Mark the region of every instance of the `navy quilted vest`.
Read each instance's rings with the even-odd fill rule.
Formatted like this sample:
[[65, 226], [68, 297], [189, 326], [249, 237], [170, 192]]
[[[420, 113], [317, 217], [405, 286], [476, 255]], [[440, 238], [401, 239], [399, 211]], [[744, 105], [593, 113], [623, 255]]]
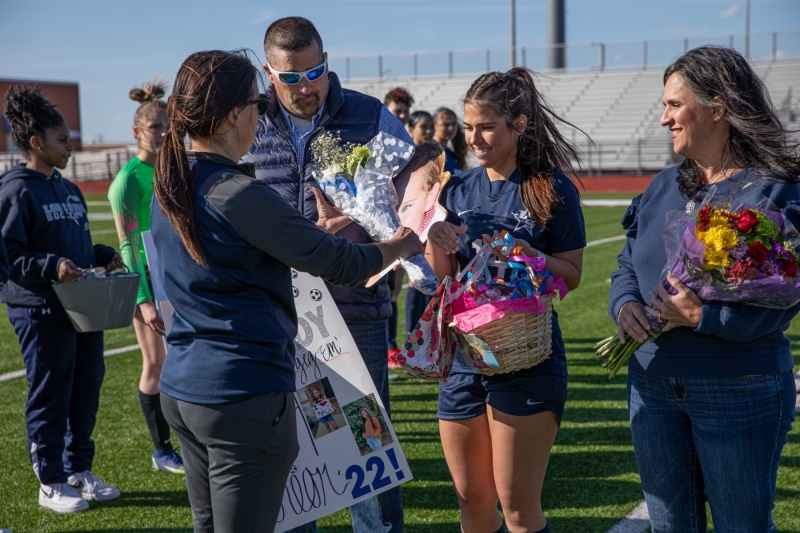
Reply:
[[[343, 142], [366, 143], [378, 133], [382, 105], [378, 99], [342, 87], [335, 73], [329, 72], [329, 90], [324, 113], [306, 144], [303, 168], [299, 167], [295, 149], [283, 119], [276, 94], [269, 87], [266, 94], [269, 100], [268, 112], [260, 118], [257, 133], [251, 150], [241, 161], [255, 165], [256, 177], [270, 184], [287, 202], [296, 207], [309, 219], [316, 221], [318, 217], [315, 197], [310, 189], [318, 186], [312, 175], [314, 168], [310, 148], [311, 140], [322, 131], [339, 131]], [[388, 319], [391, 315], [390, 293], [386, 282], [379, 282], [369, 289], [363, 286], [352, 288], [327, 285], [345, 320], [361, 322]], [[346, 237], [350, 242], [363, 243], [373, 242], [364, 230], [355, 224], [351, 224], [336, 235]]]

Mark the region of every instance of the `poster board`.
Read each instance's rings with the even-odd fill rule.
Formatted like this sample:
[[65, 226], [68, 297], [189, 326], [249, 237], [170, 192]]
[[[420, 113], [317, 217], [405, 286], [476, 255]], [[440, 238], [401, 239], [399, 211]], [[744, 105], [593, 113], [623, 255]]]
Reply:
[[[300, 450], [287, 481], [275, 532], [280, 533], [333, 513], [411, 480], [412, 474], [381, 400], [356, 345], [323, 280], [292, 269], [292, 287], [298, 319], [298, 332], [295, 342], [295, 409]], [[143, 236], [157, 304], [167, 323], [167, 313], [171, 316], [172, 310], [158, 276], [158, 259], [150, 233], [146, 231]]]

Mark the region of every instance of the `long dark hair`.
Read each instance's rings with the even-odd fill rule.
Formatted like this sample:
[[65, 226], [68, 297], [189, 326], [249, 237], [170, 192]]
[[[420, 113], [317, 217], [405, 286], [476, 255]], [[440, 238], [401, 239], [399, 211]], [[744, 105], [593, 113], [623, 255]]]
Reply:
[[56, 110], [54, 105], [44, 96], [40, 84], [34, 86], [12, 85], [8, 90], [5, 96], [5, 113], [12, 130], [11, 135], [13, 143], [23, 152], [27, 153], [31, 151], [30, 139], [34, 136], [39, 136], [44, 140], [47, 129], [59, 126], [65, 122], [61, 114]]
[[230, 112], [244, 105], [251, 98], [253, 89], [258, 79], [258, 72], [249, 59], [246, 51], [238, 50], [230, 52], [215, 50], [194, 53], [183, 62], [176, 77], [172, 93], [168, 100], [167, 111], [170, 122], [170, 130], [158, 155], [155, 191], [161, 210], [180, 237], [192, 259], [200, 265], [205, 265], [204, 253], [200, 244], [193, 213], [194, 199], [194, 179], [191, 173], [183, 139], [187, 134], [191, 138], [208, 138], [216, 134]]
[[[729, 150], [733, 161], [764, 177], [773, 177], [786, 182], [795, 182], [800, 171], [800, 159], [798, 155], [798, 143], [790, 141], [789, 132], [782, 125], [774, 108], [764, 84], [743, 56], [733, 49], [711, 45], [700, 47], [687, 52], [665, 70], [664, 85], [672, 74], [678, 74], [703, 107], [724, 107], [723, 119], [730, 124]], [[700, 169], [693, 160], [686, 159], [678, 169], [678, 183], [680, 191], [686, 198], [694, 198], [704, 186]]]
[[521, 178], [521, 196], [532, 220], [543, 229], [551, 219], [553, 204], [559, 200], [553, 186], [554, 171], [558, 169], [568, 176], [575, 176], [571, 158], [580, 163], [579, 151], [562, 135], [555, 124], [560, 122], [581, 131], [554, 113], [537, 90], [530, 70], [519, 66], [504, 73], [493, 72], [482, 75], [471, 85], [464, 98], [464, 105], [488, 105], [499, 115], [505, 118], [508, 127], [513, 128], [513, 121], [523, 115], [527, 117], [527, 126], [518, 140], [516, 162]]
[[462, 127], [458, 120], [458, 118], [454, 111], [445, 107], [441, 107], [436, 110], [434, 116], [434, 121], [437, 120], [440, 115], [447, 115], [456, 121], [457, 129], [457, 133], [451, 141], [453, 153], [460, 168], [463, 170], [467, 169], [466, 157], [468, 152], [468, 147]]

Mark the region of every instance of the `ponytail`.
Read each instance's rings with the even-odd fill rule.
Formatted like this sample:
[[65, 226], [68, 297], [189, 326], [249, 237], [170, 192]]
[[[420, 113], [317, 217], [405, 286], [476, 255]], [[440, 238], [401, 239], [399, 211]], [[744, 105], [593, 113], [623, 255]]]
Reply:
[[185, 136], [192, 138], [211, 138], [231, 111], [246, 104], [258, 79], [258, 73], [244, 50], [230, 52], [218, 51], [196, 52], [184, 61], [176, 77], [173, 92], [167, 103], [167, 112], [171, 128], [157, 157], [156, 166], [157, 171], [154, 192], [162, 212], [181, 239], [191, 258], [199, 265], [205, 267], [206, 263], [194, 217], [194, 183], [184, 143]]
[[[205, 266], [205, 258], [196, 229], [194, 215], [194, 179], [191, 173], [184, 143], [185, 129], [173, 122], [171, 129], [165, 139], [157, 159], [158, 178], [155, 183], [155, 193], [162, 212], [168, 219], [172, 227], [181, 238], [190, 256], [198, 265]], [[168, 105], [168, 116], [174, 99], [170, 98]]]
[[561, 133], [555, 125], [559, 122], [582, 131], [553, 112], [536, 88], [531, 71], [518, 66], [505, 73], [495, 72], [484, 74], [475, 81], [465, 95], [464, 105], [487, 105], [497, 114], [505, 118], [508, 128], [513, 128], [513, 121], [522, 115], [526, 117], [527, 125], [518, 139], [516, 165], [520, 173], [521, 196], [532, 220], [544, 229], [552, 218], [552, 206], [560, 200], [553, 186], [554, 171], [558, 169], [570, 177], [576, 177], [572, 162], [573, 158], [580, 165], [579, 151]]

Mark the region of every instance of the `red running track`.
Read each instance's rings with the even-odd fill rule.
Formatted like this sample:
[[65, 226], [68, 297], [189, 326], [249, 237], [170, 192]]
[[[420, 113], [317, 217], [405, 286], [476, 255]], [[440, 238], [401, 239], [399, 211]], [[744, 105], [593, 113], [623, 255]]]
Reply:
[[[582, 185], [576, 183], [581, 193], [585, 192], [590, 193], [639, 193], [643, 192], [654, 176], [604, 176], [602, 177], [585, 177], [581, 178]], [[110, 184], [110, 180], [105, 180], [101, 181], [79, 181], [75, 182], [84, 194], [98, 194], [107, 195]]]

